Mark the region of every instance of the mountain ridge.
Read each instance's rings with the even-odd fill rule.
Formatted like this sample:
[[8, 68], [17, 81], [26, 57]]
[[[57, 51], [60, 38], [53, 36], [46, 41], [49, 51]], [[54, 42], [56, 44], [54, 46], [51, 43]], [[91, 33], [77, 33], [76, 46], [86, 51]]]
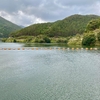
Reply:
[[21, 27], [7, 20], [0, 16], [0, 38], [4, 37], [8, 37], [11, 32], [16, 31], [21, 29]]
[[96, 15], [84, 15], [74, 14], [76, 15], [72, 15], [61, 20], [60, 20], [53, 22], [44, 23], [36, 24], [31, 25], [20, 30], [15, 32], [12, 32], [10, 36], [16, 37], [23, 36], [35, 36], [42, 35], [46, 35], [50, 37], [60, 37], [58, 36], [64, 37], [76, 35], [77, 33], [79, 34], [83, 34], [83, 33], [85, 30], [87, 24], [90, 20], [100, 18], [100, 16]]

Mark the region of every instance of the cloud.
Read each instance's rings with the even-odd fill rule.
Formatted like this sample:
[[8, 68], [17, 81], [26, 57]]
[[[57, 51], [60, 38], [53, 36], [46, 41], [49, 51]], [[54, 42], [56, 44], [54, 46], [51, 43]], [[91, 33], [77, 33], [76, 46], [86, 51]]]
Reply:
[[64, 6], [83, 6], [90, 5], [95, 4], [93, 3], [100, 1], [98, 0], [60, 0], [62, 1], [58, 0], [55, 0], [56, 3], [61, 5]]
[[18, 24], [16, 25], [28, 26], [34, 23], [42, 23], [46, 22], [44, 21], [40, 18], [38, 18], [33, 15], [27, 15], [21, 11], [16, 12], [18, 13], [13, 13], [13, 15], [10, 15], [9, 13], [2, 11], [0, 13], [1, 16], [10, 21], [14, 21], [12, 22]]
[[65, 17], [75, 14], [95, 14], [100, 15], [100, 11], [97, 9], [100, 9], [100, 1], [98, 0], [2, 0], [4, 1], [0, 1], [0, 16], [1, 16], [7, 19], [8, 20], [13, 22], [19, 25], [23, 25], [25, 26], [30, 25], [35, 23], [39, 23], [51, 21], [54, 21], [65, 18]]

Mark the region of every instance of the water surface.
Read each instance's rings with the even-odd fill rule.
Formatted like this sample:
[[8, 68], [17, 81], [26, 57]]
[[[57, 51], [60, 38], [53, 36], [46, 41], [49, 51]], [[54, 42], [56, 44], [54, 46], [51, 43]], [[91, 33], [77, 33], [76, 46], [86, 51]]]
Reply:
[[[55, 49], [49, 50], [44, 50], [41, 49], [37, 50], [9, 50], [0, 50], [0, 100], [100, 100], [100, 51], [98, 50], [84, 50], [86, 49], [80, 50], [59, 50]], [[17, 43], [11, 44], [2, 44], [4, 43], [0, 44], [0, 47], [7, 47], [5, 46], [12, 47], [23, 47], [23, 44], [15, 44]]]

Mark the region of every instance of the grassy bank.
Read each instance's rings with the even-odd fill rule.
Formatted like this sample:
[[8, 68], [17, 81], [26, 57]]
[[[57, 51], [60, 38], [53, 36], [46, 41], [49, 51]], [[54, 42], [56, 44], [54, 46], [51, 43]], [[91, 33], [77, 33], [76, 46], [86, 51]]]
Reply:
[[[95, 32], [93, 36], [90, 35], [92, 34], [85, 34], [87, 35], [83, 34], [83, 35], [78, 34], [74, 36], [66, 37], [49, 37], [44, 35], [32, 36], [24, 36], [16, 37], [2, 38], [2, 42], [12, 42], [15, 43], [13, 42], [22, 43], [64, 43], [68, 45], [73, 45], [74, 46], [79, 45], [83, 45], [83, 41], [86, 45], [84, 46], [90, 46], [95, 45], [100, 46], [100, 41], [95, 34]], [[95, 38], [95, 42], [94, 40]]]
[[68, 43], [68, 40], [72, 37], [66, 37], [68, 38], [64, 37], [49, 37], [41, 35], [37, 36], [24, 36], [13, 38], [15, 37], [4, 38], [3, 37], [2, 42], [14, 42], [27, 43]]

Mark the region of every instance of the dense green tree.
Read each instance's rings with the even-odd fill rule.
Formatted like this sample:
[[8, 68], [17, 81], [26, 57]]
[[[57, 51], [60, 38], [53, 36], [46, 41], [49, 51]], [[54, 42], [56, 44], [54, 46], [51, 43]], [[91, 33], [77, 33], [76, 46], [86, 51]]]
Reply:
[[15, 38], [13, 41], [13, 42], [17, 42]]
[[37, 43], [51, 43], [51, 41], [49, 37], [42, 35], [38, 35], [37, 37], [36, 35], [34, 42]]
[[83, 38], [82, 43], [84, 45], [89, 45], [87, 46], [91, 45], [94, 45], [96, 41], [96, 37], [94, 33], [87, 33], [89, 34], [85, 34]]
[[94, 19], [90, 21], [87, 25], [86, 31], [89, 32], [87, 31], [92, 31], [96, 29], [100, 28], [100, 19]]
[[51, 41], [48, 37], [44, 37], [43, 39], [45, 42], [46, 43], [50, 43]]

